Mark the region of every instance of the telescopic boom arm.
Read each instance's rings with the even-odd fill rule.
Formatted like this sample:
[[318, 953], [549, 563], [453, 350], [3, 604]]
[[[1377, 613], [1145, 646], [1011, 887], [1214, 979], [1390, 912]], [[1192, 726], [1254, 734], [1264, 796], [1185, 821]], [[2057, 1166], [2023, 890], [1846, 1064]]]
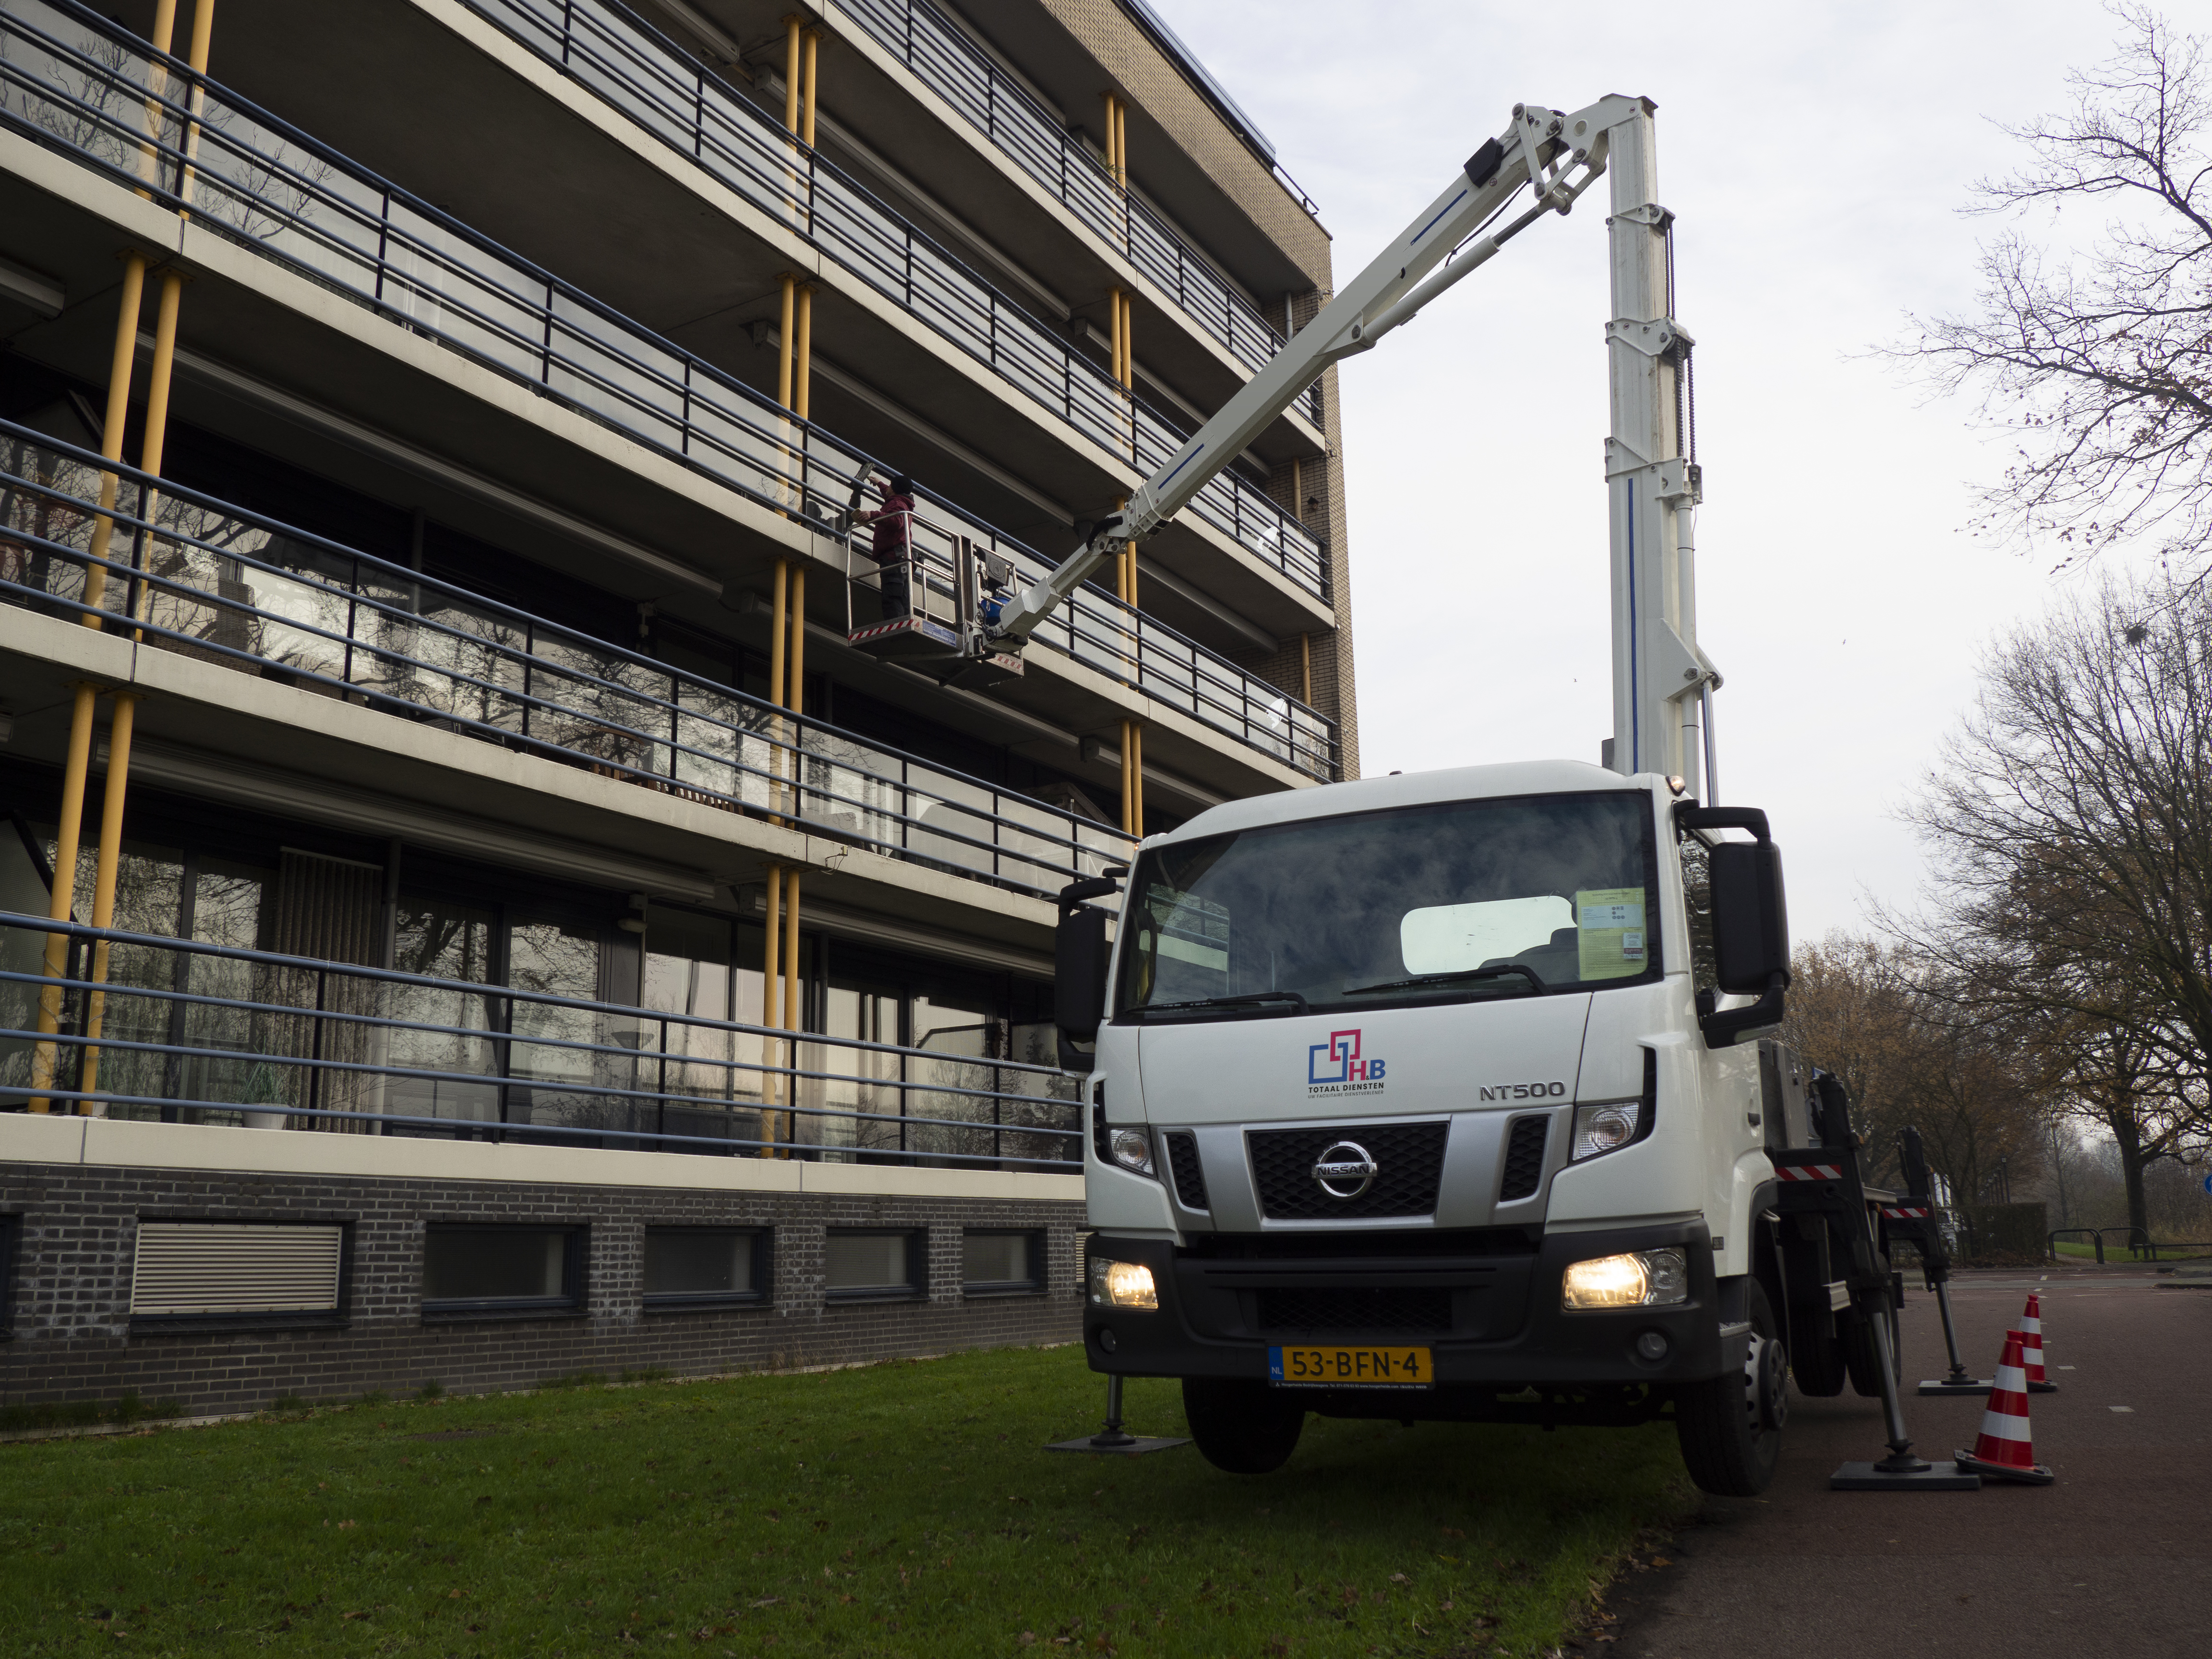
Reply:
[[[1006, 603], [988, 634], [992, 648], [1018, 652], [1033, 630], [1101, 567], [1169, 520], [1332, 364], [1372, 348], [1544, 215], [1562, 214], [1613, 163], [1612, 217], [1613, 320], [1607, 327], [1614, 410], [1607, 473], [1613, 489], [1615, 729], [1611, 763], [1618, 770], [1697, 774], [1697, 696], [1720, 680], [1695, 645], [1688, 514], [1698, 494], [1695, 466], [1682, 458], [1674, 412], [1676, 368], [1690, 339], [1668, 314], [1671, 296], [1664, 292], [1664, 240], [1672, 216], [1652, 202], [1651, 105], [1614, 94], [1571, 113], [1523, 103], [1504, 133], [1485, 142], [1436, 199], [1373, 261], [1061, 564]], [[1525, 183], [1533, 185], [1534, 202], [1516, 218], [1486, 232]]]

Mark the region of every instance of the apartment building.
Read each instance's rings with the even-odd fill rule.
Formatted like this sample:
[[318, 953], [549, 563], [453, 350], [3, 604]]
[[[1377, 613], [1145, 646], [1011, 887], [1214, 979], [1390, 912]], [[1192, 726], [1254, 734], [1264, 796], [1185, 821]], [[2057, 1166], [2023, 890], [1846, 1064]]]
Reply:
[[932, 626], [1057, 562], [1326, 299], [1329, 239], [1248, 117], [1141, 0], [374, 0], [307, 9], [270, 0], [0, 0], [0, 1402], [144, 1395], [209, 1413], [379, 1389], [514, 1387], [575, 1370], [729, 1372], [1073, 1336], [1085, 1105], [1049, 1024], [1058, 891], [1214, 802], [1358, 775], [1349, 586], [1333, 370], [1162, 533], [996, 665], [931, 655]]

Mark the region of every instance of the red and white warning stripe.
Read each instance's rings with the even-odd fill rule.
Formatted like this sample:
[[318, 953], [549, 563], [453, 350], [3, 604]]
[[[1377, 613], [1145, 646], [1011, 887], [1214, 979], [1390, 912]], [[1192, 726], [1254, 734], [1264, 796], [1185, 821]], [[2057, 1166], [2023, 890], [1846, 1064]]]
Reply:
[[1784, 1181], [1810, 1182], [1839, 1180], [1843, 1176], [1840, 1165], [1816, 1165], [1797, 1166], [1776, 1164], [1776, 1172], [1778, 1179]]
[[1927, 1218], [1930, 1212], [1927, 1207], [1895, 1206], [1883, 1206], [1881, 1210], [1884, 1216], [1893, 1219], [1916, 1219]]

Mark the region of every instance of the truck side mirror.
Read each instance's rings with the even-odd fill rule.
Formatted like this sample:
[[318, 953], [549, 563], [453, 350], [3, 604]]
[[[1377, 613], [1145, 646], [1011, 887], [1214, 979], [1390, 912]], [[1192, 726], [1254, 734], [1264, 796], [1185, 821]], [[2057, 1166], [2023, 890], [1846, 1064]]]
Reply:
[[1713, 933], [1719, 988], [1733, 994], [1764, 995], [1774, 975], [1787, 975], [1789, 963], [1788, 928], [1779, 849], [1770, 841], [1750, 843], [1723, 843], [1711, 849], [1710, 862]]
[[1790, 945], [1780, 853], [1773, 842], [1765, 812], [1754, 809], [1698, 806], [1686, 803], [1676, 809], [1676, 823], [1686, 830], [1742, 829], [1754, 836], [1752, 843], [1721, 842], [1711, 845], [1708, 859], [1712, 932], [1718, 988], [1725, 994], [1758, 997], [1748, 1008], [1705, 1009], [1706, 997], [1700, 996], [1700, 1024], [1708, 1048], [1732, 1047], [1744, 1033], [1776, 1025], [1783, 1018], [1789, 974]]
[[1094, 1042], [1103, 1019], [1110, 948], [1107, 935], [1108, 913], [1086, 904], [1063, 916], [1058, 927], [1055, 948], [1054, 1019], [1060, 1032], [1073, 1042]]

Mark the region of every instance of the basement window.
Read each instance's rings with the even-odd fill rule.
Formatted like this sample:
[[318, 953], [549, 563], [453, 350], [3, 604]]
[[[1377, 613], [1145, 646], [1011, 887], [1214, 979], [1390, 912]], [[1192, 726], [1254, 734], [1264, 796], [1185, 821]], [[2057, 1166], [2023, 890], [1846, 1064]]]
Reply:
[[911, 1297], [918, 1294], [926, 1257], [925, 1234], [910, 1231], [866, 1230], [832, 1230], [827, 1234], [824, 1250], [826, 1295], [831, 1299]]
[[968, 1297], [1033, 1293], [1044, 1289], [1043, 1235], [1031, 1231], [967, 1230], [963, 1237], [963, 1291]]
[[140, 1219], [134, 1255], [130, 1310], [133, 1330], [243, 1325], [325, 1325], [343, 1322], [348, 1230], [345, 1224]]
[[769, 1232], [763, 1228], [647, 1227], [644, 1236], [643, 1305], [649, 1310], [674, 1310], [762, 1302], [767, 1300]]
[[538, 1226], [433, 1223], [426, 1230], [422, 1311], [425, 1318], [560, 1316], [581, 1312], [587, 1229], [581, 1226]]

